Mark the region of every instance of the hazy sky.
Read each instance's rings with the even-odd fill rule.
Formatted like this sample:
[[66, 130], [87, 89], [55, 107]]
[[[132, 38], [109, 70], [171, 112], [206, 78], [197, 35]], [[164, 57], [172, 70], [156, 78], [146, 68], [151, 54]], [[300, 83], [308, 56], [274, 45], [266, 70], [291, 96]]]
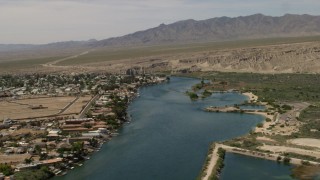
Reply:
[[72, 40], [104, 39], [110, 37], [119, 36], [157, 26], [162, 23], [168, 24], [179, 20], [192, 19], [199, 20], [223, 16], [234, 17], [262, 13], [266, 15], [279, 16], [287, 13], [298, 14], [305, 14], [320, 15], [320, 0], [0, 0], [0, 44], [9, 43], [43, 43]]

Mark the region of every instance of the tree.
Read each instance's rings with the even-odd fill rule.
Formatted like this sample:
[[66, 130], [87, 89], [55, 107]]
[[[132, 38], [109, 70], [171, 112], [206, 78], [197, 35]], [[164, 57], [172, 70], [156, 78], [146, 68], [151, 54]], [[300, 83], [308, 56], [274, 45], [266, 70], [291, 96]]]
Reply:
[[93, 116], [92, 117], [92, 112], [90, 111], [89, 110], [86, 114], [87, 119], [88, 118], [92, 118]]
[[84, 127], [89, 129], [92, 128], [92, 125], [88, 123], [86, 123], [85, 122]]
[[258, 128], [262, 128], [263, 127], [263, 123], [258, 123], [257, 126]]
[[12, 175], [13, 174], [13, 170], [10, 165], [9, 165], [5, 163], [6, 164], [0, 164], [0, 172], [4, 174], [6, 176]]
[[42, 150], [41, 149], [41, 148], [38, 144], [37, 146], [36, 144], [35, 149], [36, 154], [40, 155]]
[[99, 143], [97, 139], [93, 138], [89, 141], [89, 142], [92, 147], [98, 147]]
[[289, 165], [291, 160], [292, 159], [288, 157], [284, 157], [283, 162], [285, 165]]
[[31, 158], [27, 158], [23, 161], [25, 161], [25, 164], [29, 164], [33, 162], [33, 159]]
[[82, 154], [83, 150], [83, 142], [76, 142], [72, 144], [72, 151], [73, 151], [77, 154]]
[[279, 164], [282, 159], [282, 157], [280, 156], [277, 157], [277, 161]]

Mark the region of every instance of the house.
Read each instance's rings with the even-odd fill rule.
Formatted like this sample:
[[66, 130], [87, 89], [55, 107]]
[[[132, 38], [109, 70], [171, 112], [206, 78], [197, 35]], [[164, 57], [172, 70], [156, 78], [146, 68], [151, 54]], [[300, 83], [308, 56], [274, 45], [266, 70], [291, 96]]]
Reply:
[[15, 131], [20, 129], [21, 127], [21, 125], [14, 125], [10, 127], [9, 130], [11, 131]]
[[75, 142], [83, 142], [91, 140], [93, 137], [76, 137], [72, 138], [68, 138], [67, 142], [71, 144]]
[[9, 125], [13, 124], [13, 121], [11, 119], [7, 118], [8, 119], [4, 119], [3, 122], [4, 125]]
[[24, 147], [19, 147], [18, 149], [17, 147], [16, 153], [18, 154], [22, 154], [26, 153], [26, 148]]
[[70, 119], [65, 121], [66, 124], [80, 124], [84, 122], [88, 122], [94, 120], [91, 118], [83, 118], [81, 119]]
[[7, 154], [13, 154], [14, 152], [15, 151], [11, 148], [6, 150], [5, 149], [5, 154], [9, 155]]
[[92, 137], [90, 138], [97, 137], [101, 137], [101, 134], [98, 132], [89, 132], [87, 133], [82, 133], [82, 137]]
[[22, 163], [24, 164], [18, 164], [16, 167], [16, 171], [26, 170], [31, 169], [36, 169], [39, 165], [39, 163], [34, 163], [26, 164]]
[[51, 159], [40, 161], [41, 166], [42, 165], [52, 165], [60, 163], [63, 161], [63, 158], [53, 158], [55, 159]]

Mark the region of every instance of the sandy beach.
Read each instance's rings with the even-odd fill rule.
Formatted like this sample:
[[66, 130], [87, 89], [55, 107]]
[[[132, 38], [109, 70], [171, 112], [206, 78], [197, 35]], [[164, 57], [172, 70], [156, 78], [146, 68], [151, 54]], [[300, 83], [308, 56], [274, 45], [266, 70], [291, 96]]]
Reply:
[[253, 94], [252, 92], [244, 92], [246, 93], [241, 93], [244, 95], [248, 97], [249, 101], [254, 102], [256, 102], [258, 100], [258, 96]]

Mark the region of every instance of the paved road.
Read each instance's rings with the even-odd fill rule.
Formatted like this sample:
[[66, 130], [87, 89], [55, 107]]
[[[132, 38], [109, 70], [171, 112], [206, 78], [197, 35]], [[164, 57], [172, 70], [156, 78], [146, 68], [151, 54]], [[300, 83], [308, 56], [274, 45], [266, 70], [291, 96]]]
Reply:
[[62, 109], [56, 114], [62, 114], [64, 112], [77, 101], [80, 97], [81, 96], [77, 96], [75, 99]]
[[80, 118], [84, 118], [86, 114], [91, 107], [92, 103], [99, 99], [100, 97], [99, 93], [98, 95], [94, 96], [90, 101], [91, 102], [88, 102], [85, 108], [80, 112], [79, 117]]

